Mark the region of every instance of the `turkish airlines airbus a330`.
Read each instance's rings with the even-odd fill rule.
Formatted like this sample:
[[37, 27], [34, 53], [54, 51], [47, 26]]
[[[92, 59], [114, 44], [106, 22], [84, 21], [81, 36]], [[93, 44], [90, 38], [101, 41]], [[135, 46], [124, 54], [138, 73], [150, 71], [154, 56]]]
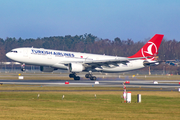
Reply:
[[76, 75], [78, 74], [76, 73], [83, 72], [87, 72], [89, 73], [85, 75], [86, 78], [90, 78], [90, 80], [96, 80], [96, 77], [92, 75], [92, 72], [102, 72], [109, 73], [107, 72], [114, 73], [121, 72], [139, 69], [150, 65], [156, 65], [160, 64], [158, 62], [154, 60], [158, 52], [158, 49], [160, 45], [164, 35], [156, 34], [135, 54], [133, 56], [127, 57], [110, 56], [104, 55], [94, 54], [84, 53], [65, 51], [53, 50], [49, 49], [37, 48], [19, 48], [13, 49], [5, 55], [9, 58], [13, 60], [22, 63], [21, 68], [22, 72], [24, 70], [24, 66], [25, 64], [32, 65], [36, 65], [40, 66], [40, 70], [44, 72], [51, 72], [58, 69], [69, 70], [70, 74], [69, 75], [70, 78], [74, 78], [74, 80], [80, 80], [80, 77]]

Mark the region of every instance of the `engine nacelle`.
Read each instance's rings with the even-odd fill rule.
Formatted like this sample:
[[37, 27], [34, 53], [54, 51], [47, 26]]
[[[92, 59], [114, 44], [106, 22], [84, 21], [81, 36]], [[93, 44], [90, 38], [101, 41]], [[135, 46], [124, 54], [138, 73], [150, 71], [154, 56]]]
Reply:
[[81, 63], [80, 63], [70, 63], [69, 66], [69, 71], [72, 72], [81, 72], [86, 69], [85, 68]]
[[146, 61], [143, 62], [144, 66], [154, 66], [159, 65], [159, 62], [155, 61], [150, 61], [152, 62]]
[[58, 70], [57, 69], [50, 67], [40, 66], [40, 71], [45, 72], [53, 72], [54, 70]]

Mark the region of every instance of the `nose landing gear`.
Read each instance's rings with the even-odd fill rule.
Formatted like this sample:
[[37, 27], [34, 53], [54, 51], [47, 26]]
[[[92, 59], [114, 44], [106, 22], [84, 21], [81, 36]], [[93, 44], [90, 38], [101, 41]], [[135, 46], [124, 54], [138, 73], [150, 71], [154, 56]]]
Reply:
[[21, 64], [21, 71], [23, 71], [24, 73], [25, 69], [25, 64], [23, 64], [25, 63]]

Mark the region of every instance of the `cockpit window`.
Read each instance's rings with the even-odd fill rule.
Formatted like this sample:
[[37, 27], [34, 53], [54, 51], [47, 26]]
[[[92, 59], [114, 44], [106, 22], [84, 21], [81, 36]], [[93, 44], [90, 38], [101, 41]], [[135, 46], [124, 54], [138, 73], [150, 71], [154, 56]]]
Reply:
[[10, 52], [17, 53], [17, 51], [16, 51], [12, 51]]

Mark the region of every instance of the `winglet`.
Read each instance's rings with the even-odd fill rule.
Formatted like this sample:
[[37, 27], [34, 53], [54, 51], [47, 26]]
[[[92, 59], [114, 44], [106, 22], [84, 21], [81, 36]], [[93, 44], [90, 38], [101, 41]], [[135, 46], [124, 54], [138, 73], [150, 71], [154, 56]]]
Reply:
[[129, 58], [144, 57], [148, 57], [147, 59], [155, 60], [154, 59], [157, 54], [158, 54], [158, 50], [162, 40], [164, 36], [164, 35], [159, 34], [155, 34], [141, 49], [135, 54], [134, 55], [129, 57]]

